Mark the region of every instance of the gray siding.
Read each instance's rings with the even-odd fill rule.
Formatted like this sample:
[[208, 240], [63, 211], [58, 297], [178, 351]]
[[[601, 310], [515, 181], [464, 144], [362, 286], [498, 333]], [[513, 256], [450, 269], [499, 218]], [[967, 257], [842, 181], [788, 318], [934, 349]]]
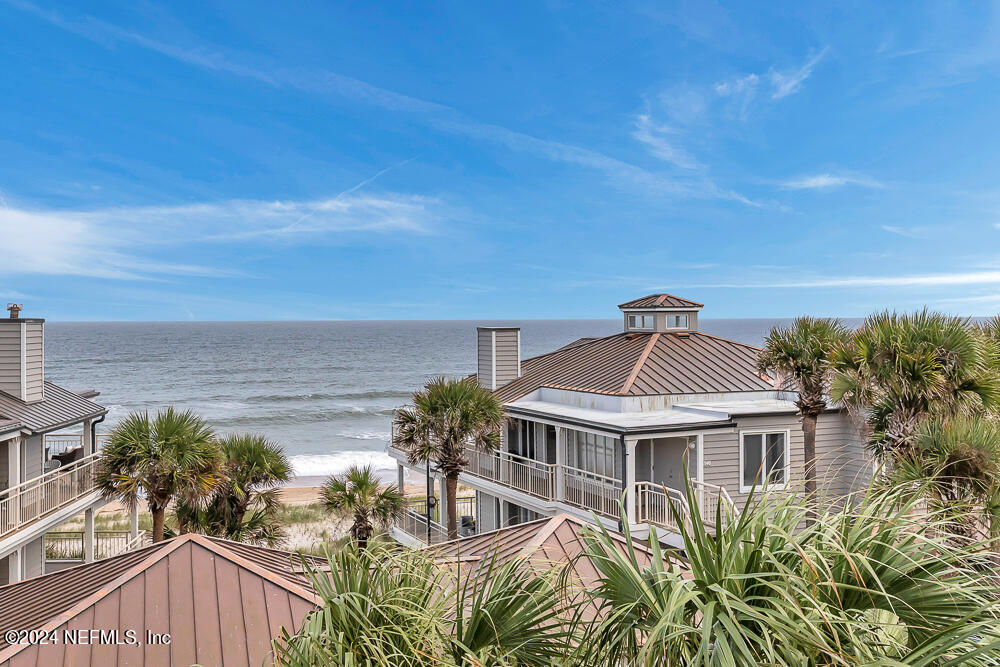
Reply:
[[477, 378], [481, 386], [490, 389], [494, 389], [493, 378], [493, 334], [492, 330], [486, 329], [478, 329], [477, 334], [477, 357], [478, 361], [477, 366]]
[[0, 321], [0, 390], [17, 397], [21, 398], [21, 322], [4, 322]]
[[10, 441], [0, 442], [0, 489], [4, 489], [9, 488], [9, 477], [8, 460]]
[[499, 330], [495, 331], [496, 349], [496, 386], [500, 387], [519, 377], [519, 330]]
[[26, 579], [38, 576], [44, 573], [44, 535], [24, 545], [22, 553], [22, 578]]
[[[705, 433], [704, 438], [704, 478], [707, 482], [725, 487], [738, 507], [742, 507], [749, 495], [740, 492], [740, 431], [789, 430], [790, 482], [792, 488], [801, 483], [803, 466], [803, 435], [798, 415], [777, 416], [738, 418], [736, 429], [726, 429]], [[820, 416], [817, 426], [817, 470], [818, 486], [823, 497], [831, 500], [866, 486], [870, 475], [862, 438], [847, 415], [831, 413]]]
[[22, 481], [27, 481], [42, 474], [44, 450], [44, 439], [42, 435], [34, 435], [23, 439], [21, 458], [22, 470]]
[[26, 349], [25, 354], [25, 370], [26, 380], [24, 400], [28, 402], [43, 400], [44, 396], [44, 343], [43, 322], [27, 322], [25, 334]]
[[496, 504], [494, 496], [481, 492], [477, 492], [476, 497], [477, 521], [477, 532], [480, 533], [494, 530], [500, 527], [498, 519], [496, 515]]
[[6, 585], [10, 583], [9, 578], [9, 561], [10, 555], [0, 559], [0, 586]]

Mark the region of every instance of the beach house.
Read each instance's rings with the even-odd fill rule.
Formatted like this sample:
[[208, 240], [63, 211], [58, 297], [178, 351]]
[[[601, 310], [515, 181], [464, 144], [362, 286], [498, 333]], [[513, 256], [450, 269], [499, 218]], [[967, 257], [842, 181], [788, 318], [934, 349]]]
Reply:
[[[19, 581], [73, 563], [93, 560], [97, 556], [120, 552], [138, 540], [137, 522], [133, 520], [133, 530], [120, 535], [94, 534], [94, 511], [106, 502], [94, 486], [98, 453], [96, 427], [105, 417], [107, 410], [91, 400], [97, 392], [75, 392], [46, 381], [44, 369], [44, 319], [20, 317], [21, 305], [8, 304], [9, 318], [0, 319], [0, 584]], [[83, 530], [69, 533], [56, 532], [61, 523], [83, 514]]]
[[[546, 354], [522, 360], [520, 330], [512, 327], [479, 327], [475, 379], [502, 401], [508, 420], [498, 452], [470, 451], [459, 483], [476, 491], [471, 516], [462, 518], [462, 525], [480, 532], [563, 513], [619, 528], [622, 497], [631, 529], [642, 537], [653, 524], [666, 543], [679, 543], [679, 524], [697, 513], [713, 528], [719, 507], [742, 508], [753, 488], [795, 489], [803, 473], [803, 434], [793, 392], [778, 378], [757, 371], [758, 348], [699, 331], [700, 303], [668, 294], [655, 294], [621, 304], [622, 331], [611, 336], [581, 339]], [[848, 414], [833, 406], [818, 419], [816, 442], [818, 481], [824, 501], [833, 501], [864, 485], [868, 473], [863, 438]], [[426, 541], [427, 525], [417, 510], [410, 510], [392, 532], [402, 542]], [[408, 464], [406, 455], [390, 446], [389, 453], [397, 460], [400, 480]], [[431, 525], [432, 540], [440, 539], [444, 517]], [[693, 487], [696, 503], [690, 503], [684, 492], [686, 481]], [[671, 501], [680, 511], [680, 518], [670, 510]]]

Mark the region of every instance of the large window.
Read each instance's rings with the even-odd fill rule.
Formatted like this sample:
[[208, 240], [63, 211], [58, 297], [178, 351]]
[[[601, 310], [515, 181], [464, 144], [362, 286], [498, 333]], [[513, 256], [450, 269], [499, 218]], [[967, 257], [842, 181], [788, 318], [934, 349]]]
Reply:
[[651, 330], [654, 328], [654, 315], [630, 315], [628, 317], [628, 325], [630, 329]]
[[621, 479], [621, 458], [620, 445], [617, 439], [586, 432], [567, 430], [567, 465], [572, 467], [616, 479]]
[[671, 329], [682, 329], [688, 327], [688, 315], [666, 315], [666, 328]]
[[764, 484], [771, 486], [783, 487], [787, 483], [789, 452], [789, 435], [787, 431], [778, 431], [774, 432], [741, 432], [740, 461], [741, 476], [740, 480], [741, 492], [747, 492], [756, 485]]

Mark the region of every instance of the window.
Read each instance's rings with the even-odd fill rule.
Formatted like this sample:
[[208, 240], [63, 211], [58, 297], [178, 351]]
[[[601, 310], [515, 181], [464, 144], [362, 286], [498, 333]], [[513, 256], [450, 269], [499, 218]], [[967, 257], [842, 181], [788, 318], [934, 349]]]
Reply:
[[666, 315], [666, 327], [669, 329], [688, 328], [688, 315]]
[[741, 432], [741, 446], [740, 450], [741, 464], [740, 490], [744, 493], [762, 482], [769, 486], [783, 487], [787, 482], [789, 453], [788, 448], [789, 435], [787, 431], [770, 432]]
[[621, 479], [621, 459], [619, 441], [614, 438], [579, 431], [567, 430], [567, 466], [574, 468], [616, 479]]
[[654, 315], [629, 315], [628, 317], [628, 325], [630, 329], [648, 329], [650, 330], [654, 328]]

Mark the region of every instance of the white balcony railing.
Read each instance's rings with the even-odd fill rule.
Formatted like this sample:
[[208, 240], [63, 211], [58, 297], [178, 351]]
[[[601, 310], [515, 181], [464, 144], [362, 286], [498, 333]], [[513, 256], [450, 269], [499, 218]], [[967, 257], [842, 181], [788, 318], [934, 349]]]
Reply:
[[650, 482], [639, 482], [635, 484], [636, 494], [636, 519], [638, 523], [650, 523], [679, 534], [683, 527], [687, 525], [690, 517], [690, 509], [685, 497], [681, 491]]
[[619, 504], [622, 496], [622, 484], [620, 480], [580, 469], [567, 466], [562, 466], [564, 493], [564, 502], [585, 509], [591, 510], [598, 514], [611, 518], [620, 518]]
[[[60, 454], [69, 450], [83, 447], [83, 435], [78, 433], [76, 434], [67, 434], [58, 433], [44, 435], [44, 442], [46, 451], [49, 457], [55, 454]], [[98, 450], [102, 448], [110, 438], [110, 434], [104, 433], [99, 433], [96, 436]]]
[[[147, 539], [146, 531], [140, 531], [133, 537], [128, 530], [94, 531], [94, 558], [98, 560], [115, 556], [128, 552], [146, 545]], [[45, 554], [47, 560], [60, 560], [83, 561], [85, 552], [85, 539], [83, 531], [51, 531], [45, 534]]]
[[100, 453], [95, 453], [15, 486], [0, 492], [0, 538], [13, 533], [23, 527], [47, 516], [91, 493], [96, 489], [95, 479]]
[[[699, 505], [701, 516], [708, 527], [715, 529], [720, 528], [727, 518], [731, 519], [736, 513], [735, 506], [729, 494], [724, 487], [691, 479], [692, 486]], [[720, 507], [723, 515], [719, 515]]]
[[[424, 543], [428, 543], [428, 524], [426, 516], [407, 507], [397, 516], [396, 526], [405, 533]], [[447, 541], [448, 537], [447, 528], [432, 520], [430, 524], [430, 544], [435, 544]]]
[[504, 485], [542, 499], [551, 500], [555, 497], [556, 471], [557, 465], [538, 461], [514, 454], [500, 451], [489, 453], [466, 447], [466, 457], [469, 462], [465, 469], [466, 473]]

